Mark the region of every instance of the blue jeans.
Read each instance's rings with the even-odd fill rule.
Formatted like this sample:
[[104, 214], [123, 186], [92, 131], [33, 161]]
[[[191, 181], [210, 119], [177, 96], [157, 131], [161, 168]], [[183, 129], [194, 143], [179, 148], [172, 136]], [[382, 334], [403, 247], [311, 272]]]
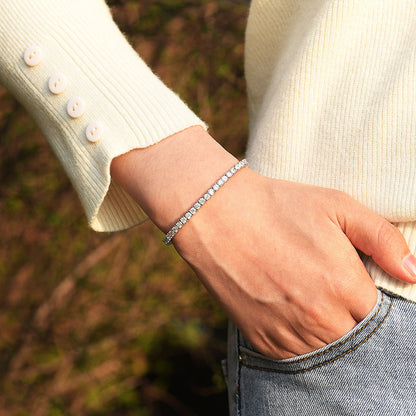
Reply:
[[368, 415], [381, 416], [416, 415], [416, 303], [411, 302], [379, 291], [377, 303], [367, 317], [350, 332], [338, 340], [316, 351], [300, 356], [283, 360], [273, 360], [255, 351], [234, 326], [230, 323], [227, 367], [227, 381], [229, 393], [230, 416], [253, 416], [279, 415], [288, 416], [309, 416]]

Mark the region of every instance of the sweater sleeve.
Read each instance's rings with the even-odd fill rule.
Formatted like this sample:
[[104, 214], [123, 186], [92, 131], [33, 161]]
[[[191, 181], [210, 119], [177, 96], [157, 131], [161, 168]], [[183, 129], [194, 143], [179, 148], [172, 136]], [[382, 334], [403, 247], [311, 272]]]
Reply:
[[156, 77], [130, 46], [112, 19], [109, 9], [103, 0], [44, 0], [40, 1], [18, 0], [14, 1], [0, 0], [0, 81], [26, 108], [35, 120], [63, 166], [79, 196], [91, 227], [97, 231], [114, 231], [124, 229], [139, 223], [146, 218], [141, 208], [110, 178], [110, 165], [113, 158], [134, 149], [149, 146], [177, 132], [194, 125], [206, 126], [183, 102]]

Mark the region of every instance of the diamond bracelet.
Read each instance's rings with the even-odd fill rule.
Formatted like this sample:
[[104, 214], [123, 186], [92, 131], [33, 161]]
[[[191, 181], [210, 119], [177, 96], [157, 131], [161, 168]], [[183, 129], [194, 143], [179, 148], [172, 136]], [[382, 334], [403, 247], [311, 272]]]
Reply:
[[206, 192], [175, 224], [167, 233], [164, 237], [162, 241], [167, 245], [172, 244], [172, 241], [177, 232], [181, 229], [184, 224], [191, 219], [191, 218], [229, 179], [239, 170], [248, 164], [247, 160], [245, 159], [240, 161], [229, 170], [210, 187]]

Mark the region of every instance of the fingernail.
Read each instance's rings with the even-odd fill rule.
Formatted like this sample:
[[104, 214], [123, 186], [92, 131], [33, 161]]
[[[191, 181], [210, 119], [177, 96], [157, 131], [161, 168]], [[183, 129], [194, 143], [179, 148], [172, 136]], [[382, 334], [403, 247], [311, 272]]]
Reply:
[[403, 260], [403, 265], [408, 272], [414, 277], [416, 278], [416, 257], [411, 254], [408, 254]]

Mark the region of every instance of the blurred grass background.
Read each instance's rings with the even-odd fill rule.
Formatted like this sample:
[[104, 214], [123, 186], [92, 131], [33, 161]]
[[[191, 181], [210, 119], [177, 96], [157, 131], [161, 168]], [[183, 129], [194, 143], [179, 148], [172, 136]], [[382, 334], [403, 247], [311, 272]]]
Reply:
[[[89, 230], [76, 195], [41, 134], [26, 112], [4, 89], [0, 88], [0, 415], [32, 416], [85, 415], [199, 415], [226, 414], [226, 393], [219, 362], [226, 354], [226, 319], [187, 266], [180, 259], [173, 249], [162, 247], [160, 232], [149, 222], [126, 232], [111, 234], [98, 234]], [[245, 90], [243, 75], [243, 43], [248, 4], [241, 0], [135, 0], [111, 0], [110, 4], [114, 18], [135, 48], [161, 78], [183, 98], [210, 126], [211, 132], [226, 148], [237, 156], [243, 155], [247, 129]]]

